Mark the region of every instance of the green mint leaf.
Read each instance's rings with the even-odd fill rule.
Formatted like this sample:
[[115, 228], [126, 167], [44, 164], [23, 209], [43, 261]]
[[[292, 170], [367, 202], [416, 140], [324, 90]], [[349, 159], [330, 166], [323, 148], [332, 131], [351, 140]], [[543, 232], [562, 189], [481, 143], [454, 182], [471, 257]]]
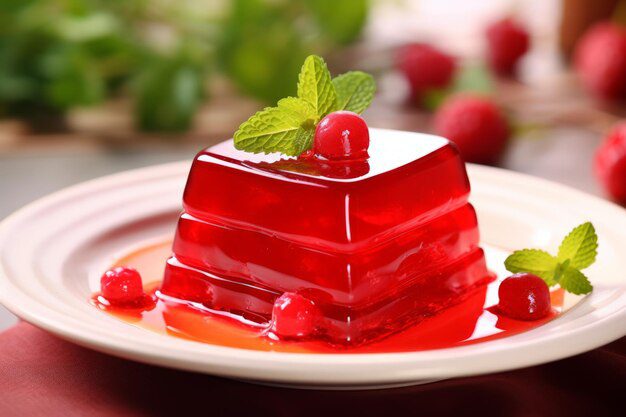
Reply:
[[559, 281], [559, 285], [565, 290], [573, 294], [579, 295], [583, 294], [587, 294], [591, 292], [593, 288], [588, 278], [579, 270], [575, 268], [569, 267], [564, 272]]
[[302, 99], [311, 105], [315, 111], [318, 120], [322, 118], [334, 109], [336, 101], [336, 95], [335, 88], [331, 80], [331, 76], [324, 61], [321, 57], [314, 55], [310, 55], [305, 61], [300, 72], [297, 89], [298, 97]]
[[303, 153], [303, 152], [312, 148], [314, 139], [315, 129], [314, 127], [310, 128], [304, 127], [297, 131], [296, 135], [294, 139], [294, 148], [295, 152], [294, 155], [299, 155]]
[[372, 102], [376, 88], [375, 82], [372, 76], [366, 73], [359, 71], [351, 71], [336, 77], [332, 81], [336, 91], [336, 103], [335, 110], [346, 110], [361, 114]]
[[[256, 113], [240, 126], [234, 136], [234, 144], [237, 149], [255, 153], [266, 153], [279, 152], [291, 156], [297, 156], [311, 145], [315, 125], [300, 112], [295, 110], [295, 103], [285, 103], [280, 107], [266, 108]], [[294, 108], [289, 107], [294, 104]]]
[[315, 130], [315, 125], [316, 113], [310, 104], [300, 98], [292, 97], [288, 97], [280, 100], [278, 103], [278, 108], [297, 114], [299, 118], [304, 121], [299, 125], [303, 128], [298, 130], [294, 138], [294, 151], [296, 156], [303, 152], [312, 148]]
[[280, 109], [297, 114], [304, 120], [309, 120], [313, 125], [317, 116], [315, 110], [309, 103], [302, 99], [294, 97], [287, 97], [278, 101], [277, 105]]
[[569, 259], [561, 263], [558, 263], [556, 269], [555, 267], [554, 275], [554, 279], [557, 283], [560, 282], [561, 277], [563, 276], [566, 270], [570, 268], [570, 263]]
[[296, 156], [312, 147], [316, 125], [327, 114], [338, 109], [344, 109], [359, 113], [365, 110], [372, 100], [375, 92], [375, 83], [370, 75], [357, 71], [346, 73], [332, 80], [323, 58], [313, 55], [307, 58], [302, 66], [298, 79], [298, 97], [289, 97], [279, 100], [276, 107], [267, 108], [258, 112], [241, 125], [234, 136], [234, 144], [237, 149], [255, 153], [271, 153], [278, 152], [291, 156]]
[[557, 258], [544, 251], [533, 249], [526, 249], [515, 252], [505, 260], [505, 267], [512, 272], [529, 272], [541, 277], [550, 286], [557, 284], [566, 291], [577, 295], [590, 293], [593, 288], [588, 278], [580, 271], [594, 263], [597, 255], [598, 240], [594, 226], [590, 222], [586, 222], [573, 229], [563, 240], [559, 248]]
[[590, 222], [586, 222], [573, 229], [563, 240], [559, 248], [557, 257], [560, 262], [570, 259], [570, 266], [577, 269], [584, 269], [594, 263], [597, 255], [598, 240], [594, 226]]
[[534, 249], [525, 249], [513, 252], [505, 261], [505, 266], [507, 270], [513, 273], [525, 272], [534, 274], [540, 277], [550, 286], [557, 284], [555, 277], [555, 271], [558, 265], [557, 259], [545, 251]]

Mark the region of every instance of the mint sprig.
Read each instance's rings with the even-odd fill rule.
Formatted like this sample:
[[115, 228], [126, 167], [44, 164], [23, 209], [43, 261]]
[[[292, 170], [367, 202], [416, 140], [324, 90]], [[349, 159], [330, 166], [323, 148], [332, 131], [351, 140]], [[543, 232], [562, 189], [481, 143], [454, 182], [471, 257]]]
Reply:
[[505, 261], [505, 266], [508, 271], [515, 273], [524, 272], [531, 273], [540, 277], [550, 286], [557, 285], [569, 292], [577, 295], [586, 294], [592, 291], [593, 287], [588, 279], [581, 270], [587, 268], [595, 262], [597, 254], [598, 240], [594, 226], [590, 222], [586, 222], [573, 229], [562, 241], [557, 256], [552, 256], [547, 252], [536, 249], [524, 249], [513, 252]]
[[335, 110], [348, 110], [360, 114], [370, 105], [376, 89], [376, 86], [373, 77], [369, 74], [359, 71], [351, 71], [333, 78], [332, 82], [335, 88], [337, 94]]
[[563, 240], [559, 248], [557, 258], [560, 262], [564, 262], [570, 259], [570, 266], [579, 269], [584, 269], [591, 265], [596, 259], [598, 246], [596, 233], [592, 224], [588, 222], [573, 229]]
[[[313, 130], [307, 129], [305, 124], [306, 120], [301, 113], [290, 108], [280, 107], [271, 107], [258, 112], [249, 119], [237, 132], [235, 136], [236, 147], [253, 153], [266, 152], [264, 153], [280, 152], [290, 155], [297, 155], [302, 152], [308, 142], [301, 139], [308, 136], [312, 136]], [[299, 147], [296, 138], [300, 138], [300, 145]]]
[[268, 107], [258, 112], [241, 124], [234, 136], [234, 145], [238, 149], [254, 153], [270, 153], [277, 152], [292, 156], [296, 156], [311, 148], [317, 123], [329, 113], [340, 110], [348, 110], [360, 114], [371, 104], [376, 90], [374, 79], [368, 74], [358, 71], [347, 72], [333, 79], [322, 57], [313, 55], [307, 57], [300, 71], [297, 88], [298, 97], [288, 97], [280, 100], [275, 107]]
[[544, 251], [535, 249], [525, 249], [516, 251], [507, 258], [505, 262], [506, 269], [513, 273], [526, 272], [536, 275], [542, 278], [549, 286], [556, 285], [557, 282], [554, 279], [554, 272], [558, 264], [558, 262], [555, 257]]
[[311, 105], [320, 118], [331, 112], [334, 109], [336, 101], [336, 92], [332, 82], [331, 76], [326, 64], [322, 58], [318, 56], [313, 55], [307, 57], [300, 71], [297, 88], [298, 97]]

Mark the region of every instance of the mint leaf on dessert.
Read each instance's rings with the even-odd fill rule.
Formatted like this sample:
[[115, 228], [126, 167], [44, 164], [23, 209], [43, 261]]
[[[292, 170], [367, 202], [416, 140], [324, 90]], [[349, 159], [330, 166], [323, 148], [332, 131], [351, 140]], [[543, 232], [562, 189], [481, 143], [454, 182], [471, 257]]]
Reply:
[[579, 270], [575, 268], [570, 267], [565, 270], [562, 276], [559, 281], [559, 285], [565, 290], [569, 292], [577, 295], [586, 294], [592, 291], [593, 287], [590, 282], [588, 278]]
[[372, 76], [366, 73], [359, 71], [351, 71], [336, 77], [332, 80], [336, 93], [336, 103], [335, 110], [346, 110], [361, 114], [372, 102], [376, 88], [375, 82]]
[[363, 112], [372, 101], [376, 88], [373, 78], [368, 74], [358, 71], [349, 72], [332, 79], [324, 60], [318, 56], [312, 55], [306, 59], [300, 71], [297, 88], [298, 97], [287, 97], [279, 100], [276, 106], [263, 109], [252, 116], [240, 126], [234, 135], [234, 145], [237, 149], [253, 153], [282, 153], [289, 156], [297, 156], [313, 147], [317, 124], [328, 114], [337, 110], [347, 110], [357, 113]]
[[593, 226], [590, 222], [586, 222], [573, 229], [563, 240], [559, 248], [557, 257], [561, 263], [569, 259], [571, 268], [583, 269], [594, 263], [597, 255], [597, 249], [598, 245], [596, 232]]
[[544, 251], [536, 249], [525, 249], [513, 252], [505, 261], [505, 266], [507, 270], [514, 273], [525, 272], [531, 273], [540, 277], [550, 286], [557, 284], [555, 277], [555, 273], [558, 263], [557, 259], [548, 253]]
[[336, 95], [335, 88], [331, 80], [331, 76], [326, 64], [322, 58], [315, 55], [310, 55], [305, 61], [300, 72], [297, 88], [298, 97], [310, 104], [314, 110], [317, 116], [318, 121], [334, 109], [336, 102]]
[[317, 116], [314, 108], [310, 104], [304, 100], [300, 98], [292, 97], [287, 97], [278, 101], [277, 106], [282, 110], [295, 113], [299, 115], [303, 120], [308, 121], [313, 125]]
[[598, 238], [594, 227], [590, 222], [586, 222], [573, 229], [563, 240], [559, 248], [558, 255], [555, 257], [544, 251], [536, 249], [526, 249], [513, 252], [505, 261], [505, 266], [507, 270], [514, 273], [525, 272], [539, 276], [550, 286], [558, 284], [565, 290], [571, 293], [579, 295], [591, 292], [593, 288], [589, 280], [581, 271], [595, 262], [597, 254]]
[[311, 148], [313, 144], [315, 133], [315, 127], [311, 128], [302, 128], [297, 131], [294, 140], [294, 156], [299, 155]]
[[[235, 148], [254, 153], [268, 153], [279, 152], [291, 156], [297, 156], [309, 147], [314, 131], [314, 124], [306, 118], [303, 112], [284, 104], [282, 107], [270, 107], [256, 113], [240, 126], [234, 137]], [[306, 139], [310, 132], [311, 139]]]

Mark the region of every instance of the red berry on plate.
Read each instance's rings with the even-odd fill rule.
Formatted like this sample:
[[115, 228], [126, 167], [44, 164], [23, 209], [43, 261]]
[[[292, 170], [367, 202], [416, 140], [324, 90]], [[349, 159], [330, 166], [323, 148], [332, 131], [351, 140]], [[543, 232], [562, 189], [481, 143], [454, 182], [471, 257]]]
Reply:
[[504, 150], [510, 134], [509, 124], [502, 112], [493, 102], [486, 98], [473, 96], [459, 95], [449, 99], [440, 107], [435, 115], [434, 128], [437, 133], [449, 139], [457, 145], [461, 154], [467, 162], [487, 164], [494, 164], [499, 160]]
[[396, 60], [396, 66], [403, 74], [407, 80], [411, 90], [411, 97], [420, 102], [424, 95], [430, 91], [444, 89], [450, 85], [454, 77], [456, 70], [456, 63], [453, 57], [438, 49], [430, 45], [421, 43], [413, 43], [400, 48], [397, 53]]
[[129, 267], [119, 266], [106, 271], [101, 278], [101, 292], [103, 297], [112, 304], [129, 304], [141, 301], [144, 296], [144, 292], [141, 277], [137, 270]]
[[506, 18], [490, 24], [486, 30], [487, 50], [487, 61], [492, 71], [501, 75], [510, 75], [514, 73], [517, 67], [518, 62], [523, 55], [528, 51], [530, 42], [528, 33], [521, 23], [511, 18]]
[[541, 278], [529, 273], [519, 273], [506, 278], [500, 285], [498, 290], [499, 300], [498, 308], [503, 314], [514, 319], [526, 321], [540, 319], [546, 317], [551, 311], [550, 291], [547, 285]]
[[626, 205], [626, 122], [622, 122], [612, 129], [596, 152], [594, 160], [594, 169], [596, 176], [604, 187], [608, 194], [619, 203]]
[[320, 121], [316, 128], [314, 140], [314, 148], [316, 155], [329, 159], [360, 159], [368, 157], [367, 151], [369, 146], [369, 130], [367, 124], [358, 114], [348, 111], [338, 111], [329, 114]]
[[310, 336], [314, 333], [321, 318], [321, 313], [313, 301], [296, 293], [287, 292], [277, 298], [273, 306], [271, 331], [280, 337], [291, 338], [298, 338]]
[[603, 22], [591, 27], [581, 38], [576, 46], [574, 57], [575, 67], [585, 87], [598, 98], [611, 100], [626, 97], [626, 29], [610, 22]]

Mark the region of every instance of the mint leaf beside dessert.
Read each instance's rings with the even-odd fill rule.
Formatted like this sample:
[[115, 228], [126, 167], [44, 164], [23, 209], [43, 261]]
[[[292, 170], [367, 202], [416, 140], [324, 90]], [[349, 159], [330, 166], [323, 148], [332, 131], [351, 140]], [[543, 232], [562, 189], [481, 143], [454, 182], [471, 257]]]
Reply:
[[588, 267], [595, 262], [598, 247], [597, 238], [594, 226], [590, 222], [586, 222], [573, 229], [563, 240], [559, 248], [557, 258], [559, 262], [564, 262], [569, 261], [569, 266], [578, 269], [583, 269]]
[[548, 286], [558, 285], [566, 291], [577, 295], [586, 294], [592, 291], [593, 287], [588, 279], [581, 270], [587, 268], [595, 262], [597, 254], [598, 240], [594, 226], [590, 222], [586, 222], [573, 229], [563, 240], [559, 248], [557, 256], [553, 256], [544, 251], [536, 249], [524, 249], [513, 252], [505, 261], [505, 266], [508, 271], [515, 273], [531, 273], [543, 279]]
[[[369, 106], [375, 94], [376, 86], [372, 76], [361, 71], [352, 71], [338, 76], [333, 79], [322, 57], [311, 55], [305, 61], [298, 76], [297, 97], [288, 97], [280, 100], [275, 107], [268, 107], [258, 112], [241, 124], [234, 136], [234, 144], [237, 149], [255, 153], [282, 153], [289, 156], [297, 156], [313, 148], [315, 134], [318, 124], [331, 113], [344, 111], [360, 114]], [[335, 117], [342, 119], [342, 115]]]

